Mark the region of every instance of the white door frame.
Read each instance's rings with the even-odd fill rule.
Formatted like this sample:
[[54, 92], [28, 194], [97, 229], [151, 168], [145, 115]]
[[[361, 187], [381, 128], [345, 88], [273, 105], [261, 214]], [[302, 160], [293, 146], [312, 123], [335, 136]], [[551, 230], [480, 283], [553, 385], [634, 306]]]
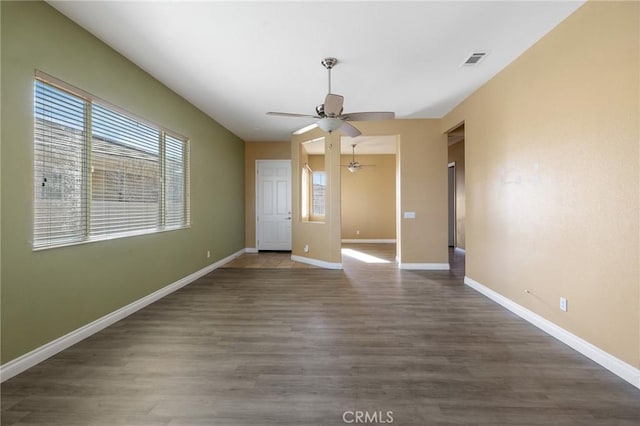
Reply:
[[[255, 227], [255, 251], [258, 252], [259, 250], [259, 240], [260, 232], [259, 225], [260, 227], [259, 218], [259, 197], [260, 193], [259, 184], [259, 176], [260, 164], [263, 163], [277, 162], [288, 161], [291, 168], [291, 159], [256, 159], [255, 162], [255, 178], [254, 176], [255, 184], [255, 194], [254, 205], [255, 215], [254, 219]], [[290, 194], [290, 200], [292, 200], [292, 194]], [[292, 186], [293, 182], [291, 182], [291, 190]]]

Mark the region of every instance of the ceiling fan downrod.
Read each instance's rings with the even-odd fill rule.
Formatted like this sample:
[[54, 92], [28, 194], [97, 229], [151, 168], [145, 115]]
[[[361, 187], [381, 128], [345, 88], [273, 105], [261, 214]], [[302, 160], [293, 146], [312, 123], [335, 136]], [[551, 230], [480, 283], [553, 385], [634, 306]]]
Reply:
[[338, 62], [337, 58], [331, 57], [326, 57], [328, 58], [324, 58], [321, 62], [324, 67], [328, 70], [328, 93], [331, 94], [331, 70]]

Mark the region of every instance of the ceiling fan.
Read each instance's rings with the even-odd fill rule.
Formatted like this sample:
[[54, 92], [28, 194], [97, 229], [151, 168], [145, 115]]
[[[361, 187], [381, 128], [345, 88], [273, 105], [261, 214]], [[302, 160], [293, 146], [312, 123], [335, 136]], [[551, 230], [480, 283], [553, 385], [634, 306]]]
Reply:
[[352, 159], [346, 166], [348, 170], [352, 173], [354, 173], [364, 167], [370, 167], [373, 165], [364, 165], [355, 160], [355, 150], [356, 144], [351, 144], [352, 150]]
[[267, 112], [267, 115], [308, 118], [309, 117], [318, 119], [315, 125], [328, 133], [338, 130], [348, 136], [353, 137], [361, 135], [360, 131], [347, 121], [369, 121], [393, 119], [395, 116], [394, 112], [365, 112], [343, 113], [343, 96], [331, 93], [331, 70], [338, 62], [337, 58], [327, 57], [321, 61], [322, 65], [328, 70], [328, 93], [323, 104], [319, 105], [315, 108], [316, 115], [278, 112]]

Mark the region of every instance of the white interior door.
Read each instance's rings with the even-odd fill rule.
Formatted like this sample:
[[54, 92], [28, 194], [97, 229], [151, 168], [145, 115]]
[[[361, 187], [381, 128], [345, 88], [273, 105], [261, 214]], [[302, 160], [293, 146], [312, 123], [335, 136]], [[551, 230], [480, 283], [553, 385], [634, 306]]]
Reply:
[[256, 193], [256, 226], [257, 250], [291, 250], [291, 224], [292, 218], [291, 211], [291, 160], [257, 160], [256, 169], [256, 180], [257, 184]]

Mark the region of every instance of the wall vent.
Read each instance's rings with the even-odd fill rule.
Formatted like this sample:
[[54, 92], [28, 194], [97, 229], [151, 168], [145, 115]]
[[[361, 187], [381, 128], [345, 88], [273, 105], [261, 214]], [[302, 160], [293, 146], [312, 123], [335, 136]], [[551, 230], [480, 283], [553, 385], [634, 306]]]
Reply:
[[472, 66], [476, 65], [482, 61], [488, 54], [488, 52], [486, 51], [475, 51], [477, 52], [472, 52], [468, 57], [461, 65], [462, 66]]

